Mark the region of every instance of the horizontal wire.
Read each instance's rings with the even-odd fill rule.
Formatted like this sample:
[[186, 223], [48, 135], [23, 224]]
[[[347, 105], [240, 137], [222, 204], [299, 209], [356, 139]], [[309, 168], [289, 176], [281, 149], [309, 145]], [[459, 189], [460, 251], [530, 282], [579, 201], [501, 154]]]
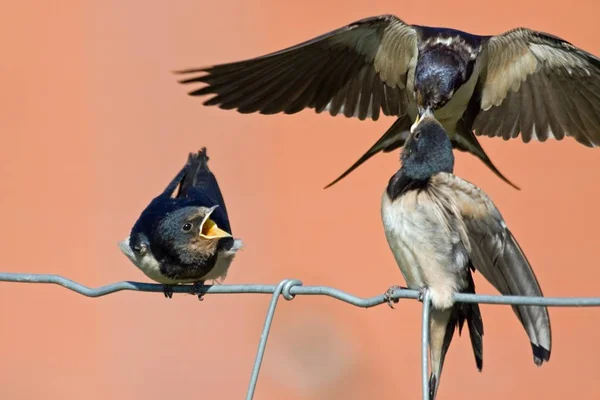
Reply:
[[[390, 296], [382, 295], [366, 298], [361, 298], [335, 288], [324, 286], [304, 286], [300, 280], [284, 279], [277, 285], [251, 284], [227, 285], [172, 285], [169, 290], [175, 293], [208, 294], [271, 294], [272, 296], [260, 340], [250, 381], [246, 399], [252, 400], [254, 395], [262, 362], [278, 299], [281, 294], [286, 300], [291, 300], [297, 295], [318, 295], [331, 297], [355, 306], [367, 308], [386, 303], [393, 299], [414, 299], [421, 300], [425, 297], [423, 308], [421, 346], [423, 399], [427, 400], [429, 396], [427, 350], [429, 330], [430, 292], [406, 289], [395, 289]], [[59, 285], [87, 297], [99, 297], [121, 291], [164, 292], [164, 285], [145, 283], [126, 281], [118, 282], [95, 288], [91, 288], [58, 275], [40, 274], [0, 273], [0, 281], [22, 283], [47, 283]], [[550, 306], [561, 307], [600, 307], [600, 297], [540, 297], [518, 296], [484, 295], [458, 293], [454, 295], [455, 302], [489, 304]]]
[[[163, 292], [164, 288], [162, 284], [155, 284], [126, 281], [118, 282], [95, 288], [91, 288], [74, 281], [58, 275], [10, 273], [0, 273], [0, 281], [26, 283], [47, 283], [56, 284], [88, 297], [98, 297], [121, 291]], [[533, 305], [559, 307], [600, 307], [600, 297], [540, 297], [518, 296], [486, 295], [456, 293], [454, 297], [455, 301], [466, 303], [496, 304], [515, 305]], [[292, 285], [282, 294], [287, 298], [297, 295], [318, 295], [331, 297], [355, 306], [367, 308], [387, 303], [386, 297], [382, 295], [366, 298], [355, 296], [341, 290], [326, 286], [303, 286], [300, 282]], [[202, 294], [273, 294], [278, 285], [250, 284], [235, 284], [233, 285], [205, 285], [200, 287]], [[420, 295], [418, 290], [402, 289], [396, 289], [390, 297], [394, 299], [419, 299]], [[196, 294], [197, 289], [192, 285], [175, 285], [171, 286], [173, 293], [191, 293]]]

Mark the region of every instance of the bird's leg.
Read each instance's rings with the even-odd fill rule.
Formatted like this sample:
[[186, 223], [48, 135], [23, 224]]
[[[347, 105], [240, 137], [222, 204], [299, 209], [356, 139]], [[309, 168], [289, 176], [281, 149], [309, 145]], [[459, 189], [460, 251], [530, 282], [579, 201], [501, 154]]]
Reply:
[[205, 293], [203, 288], [205, 281], [198, 281], [200, 282], [195, 282], [193, 285], [193, 293], [197, 295], [199, 301], [203, 301], [203, 297]]
[[171, 285], [168, 285], [164, 284], [163, 287], [163, 291], [165, 298], [172, 298], [173, 294], [173, 291]]
[[393, 304], [394, 303], [398, 303], [400, 299], [394, 298], [393, 299], [394, 292], [399, 289], [407, 289], [405, 288], [397, 285], [393, 285], [386, 291], [384, 295], [384, 299], [390, 307], [390, 308], [394, 309]]

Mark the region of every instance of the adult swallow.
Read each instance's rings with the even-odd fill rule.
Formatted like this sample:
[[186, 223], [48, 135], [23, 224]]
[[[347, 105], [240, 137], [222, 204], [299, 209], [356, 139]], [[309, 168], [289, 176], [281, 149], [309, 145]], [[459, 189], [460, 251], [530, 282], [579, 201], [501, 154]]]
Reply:
[[153, 280], [164, 285], [165, 296], [170, 298], [172, 294], [171, 284], [192, 283], [198, 286], [197, 293], [200, 299], [202, 295], [199, 288], [206, 280], [221, 280], [225, 278], [235, 254], [242, 246], [241, 240], [233, 238], [225, 203], [215, 176], [209, 169], [206, 147], [199, 152], [190, 154], [187, 163], [161, 194], [152, 200], [135, 223], [129, 236], [119, 244], [122, 251], [143, 273]]
[[[430, 289], [432, 305], [429, 342], [431, 366], [429, 385], [431, 399], [435, 398], [445, 357], [456, 326], [460, 332], [466, 320], [477, 367], [482, 370], [483, 342], [483, 324], [478, 304], [454, 303], [454, 293], [476, 293], [471, 271], [479, 271], [502, 295], [542, 296], [542, 292], [532, 268], [495, 205], [481, 189], [453, 174], [454, 158], [451, 143], [441, 124], [427, 111], [418, 124], [413, 127], [401, 155], [402, 167], [390, 180], [382, 198], [381, 212], [386, 238], [409, 289]], [[551, 357], [551, 326], [547, 308], [539, 306], [513, 306], [514, 311], [529, 337], [533, 351], [534, 363], [540, 365]]]
[[189, 92], [191, 96], [215, 95], [203, 103], [226, 109], [237, 109], [240, 113], [293, 114], [310, 107], [318, 113], [326, 111], [333, 115], [377, 120], [381, 114], [398, 117], [396, 121], [374, 145], [350, 168], [328, 186], [333, 185], [378, 152], [389, 152], [404, 144], [413, 120], [427, 111], [432, 111], [449, 135], [454, 148], [474, 154], [501, 178], [513, 186], [495, 167], [474, 135], [511, 139], [520, 136], [524, 142], [571, 136], [584, 145], [595, 148], [600, 142], [600, 59], [556, 36], [523, 28], [517, 28], [495, 36], [482, 36], [447, 28], [410, 25], [391, 14], [364, 19], [289, 48], [256, 58], [208, 67], [178, 71], [191, 76], [180, 83], [203, 83], [208, 86]]

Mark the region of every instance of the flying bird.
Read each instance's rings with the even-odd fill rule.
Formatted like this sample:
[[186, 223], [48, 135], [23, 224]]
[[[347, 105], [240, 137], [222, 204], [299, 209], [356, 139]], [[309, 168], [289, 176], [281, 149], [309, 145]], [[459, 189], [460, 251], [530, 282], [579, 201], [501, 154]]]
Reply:
[[[382, 197], [381, 211], [385, 234], [396, 261], [409, 288], [420, 290], [427, 287], [430, 291], [432, 304], [429, 345], [431, 371], [429, 383], [430, 398], [434, 399], [440, 380], [444, 360], [456, 327], [461, 331], [464, 323], [467, 324], [477, 367], [481, 371], [483, 363], [483, 322], [478, 304], [454, 303], [454, 293], [476, 293], [472, 273], [478, 270], [502, 295], [542, 296], [542, 292], [531, 266], [494, 204], [478, 187], [453, 175], [454, 159], [451, 143], [441, 124], [427, 111], [418, 124], [412, 129], [401, 155], [402, 167], [392, 177]], [[549, 315], [546, 306], [512, 306], [530, 339], [535, 364], [540, 365], [551, 357], [551, 331]], [[391, 287], [386, 296], [389, 302], [390, 295], [396, 287]]]
[[179, 82], [185, 84], [202, 83], [207, 85], [188, 93], [192, 96], [214, 95], [203, 103], [246, 113], [274, 114], [279, 113], [293, 114], [307, 108], [336, 115], [377, 120], [381, 114], [398, 117], [396, 121], [360, 159], [327, 187], [336, 183], [378, 152], [390, 152], [404, 144], [414, 120], [428, 110], [433, 112], [449, 135], [454, 148], [471, 153], [480, 159], [500, 178], [515, 187], [494, 165], [475, 136], [501, 137], [506, 140], [520, 136], [525, 143], [535, 140], [562, 139], [569, 135], [586, 146], [594, 147], [600, 144], [600, 59], [556, 36], [524, 28], [517, 28], [495, 36], [481, 36], [449, 28], [409, 25], [393, 15], [383, 15], [364, 19], [289, 48], [259, 57], [237, 62], [177, 71], [188, 76]]
[[122, 252], [145, 274], [153, 280], [164, 285], [164, 293], [166, 297], [172, 297], [172, 284], [194, 283], [198, 297], [202, 299], [200, 286], [207, 280], [219, 281], [225, 278], [231, 263], [236, 253], [242, 246], [242, 241], [233, 237], [225, 203], [215, 176], [209, 169], [206, 147], [199, 152], [189, 154], [187, 163], [161, 194], [154, 198], [142, 213], [134, 225], [128, 238], [119, 243]]

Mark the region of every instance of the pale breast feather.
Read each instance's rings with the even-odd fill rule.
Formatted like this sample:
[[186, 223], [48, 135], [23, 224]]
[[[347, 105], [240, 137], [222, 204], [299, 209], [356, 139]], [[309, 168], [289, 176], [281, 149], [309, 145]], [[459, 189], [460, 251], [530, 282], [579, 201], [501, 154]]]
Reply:
[[453, 304], [453, 293], [462, 290], [465, 286], [464, 274], [468, 261], [468, 256], [459, 231], [452, 216], [447, 215], [443, 205], [434, 199], [429, 189], [409, 191], [391, 202], [386, 190], [383, 196], [381, 212], [387, 241], [408, 286], [414, 289], [419, 289], [425, 286], [431, 288], [434, 307], [447, 308]]

